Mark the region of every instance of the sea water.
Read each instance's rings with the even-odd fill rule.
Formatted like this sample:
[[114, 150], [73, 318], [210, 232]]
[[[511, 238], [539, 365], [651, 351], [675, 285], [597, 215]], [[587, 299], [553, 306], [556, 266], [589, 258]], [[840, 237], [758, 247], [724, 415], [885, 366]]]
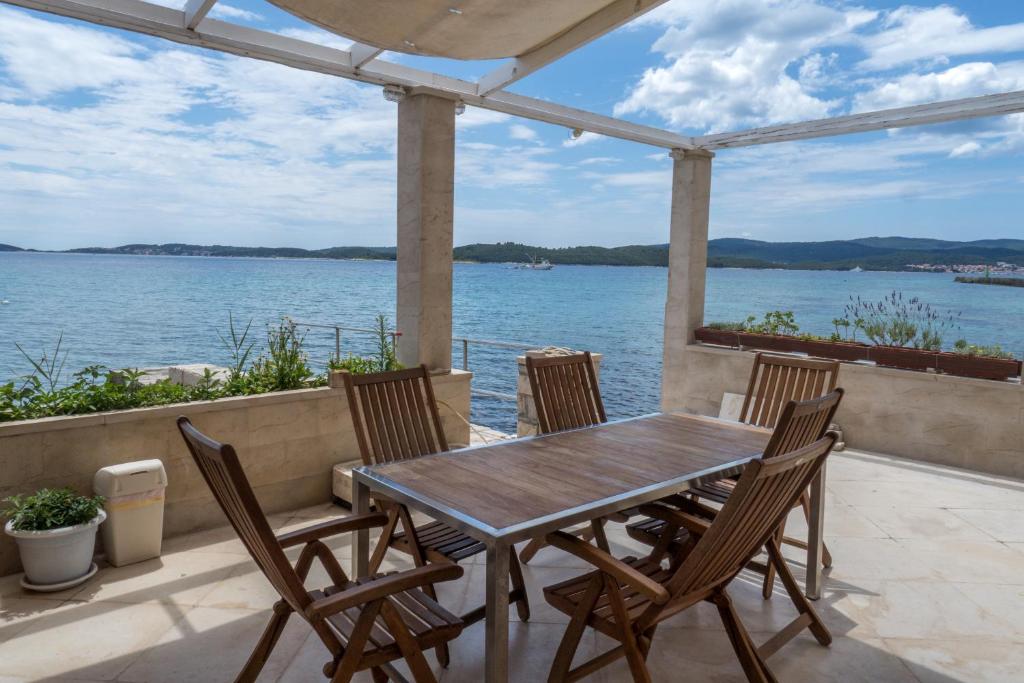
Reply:
[[[68, 352], [65, 375], [89, 364], [139, 368], [203, 362], [226, 364], [230, 356], [219, 335], [227, 336], [228, 313], [243, 325], [252, 319], [252, 334], [262, 344], [268, 326], [286, 315], [301, 323], [318, 323], [367, 328], [379, 312], [394, 320], [395, 268], [394, 262], [11, 253], [0, 255], [0, 313], [0, 382], [25, 374], [31, 367], [14, 345], [17, 341], [33, 358], [53, 348], [61, 332]], [[600, 378], [608, 412], [612, 418], [653, 412], [658, 406], [667, 269], [652, 267], [556, 266], [551, 272], [516, 269], [506, 265], [457, 263], [454, 267], [454, 336], [591, 350], [605, 354]], [[792, 310], [802, 331], [826, 335], [833, 332], [832, 319], [842, 316], [851, 296], [876, 301], [896, 290], [958, 315], [959, 329], [946, 335], [947, 346], [961, 336], [976, 344], [997, 344], [1024, 356], [1024, 289], [955, 283], [951, 274], [721, 269], [710, 269], [707, 278], [706, 320], [738, 320], [770, 310]], [[469, 360], [476, 388], [514, 394], [517, 369], [514, 350], [470, 345]], [[479, 396], [473, 400], [473, 422], [514, 432], [515, 403]], [[306, 340], [311, 361], [321, 370], [335, 346], [334, 331], [310, 328]], [[343, 352], [370, 353], [372, 339], [347, 332], [342, 338]], [[453, 364], [462, 367], [462, 344], [453, 346]]]

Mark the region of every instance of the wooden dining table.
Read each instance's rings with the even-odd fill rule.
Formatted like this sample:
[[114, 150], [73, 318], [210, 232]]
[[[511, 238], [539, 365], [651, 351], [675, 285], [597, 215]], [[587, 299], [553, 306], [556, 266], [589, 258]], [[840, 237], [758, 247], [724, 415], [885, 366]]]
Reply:
[[[356, 513], [368, 511], [373, 492], [445, 523], [486, 544], [485, 680], [489, 683], [503, 683], [508, 680], [509, 549], [511, 545], [683, 491], [707, 482], [740, 473], [745, 463], [761, 454], [771, 434], [769, 430], [714, 418], [683, 414], [658, 413], [571, 431], [493, 443], [388, 464], [359, 467], [353, 471], [353, 508]], [[810, 598], [818, 598], [821, 582], [824, 468], [812, 487], [806, 590]], [[369, 537], [365, 530], [356, 534], [353, 562], [354, 576], [365, 576], [368, 567]]]

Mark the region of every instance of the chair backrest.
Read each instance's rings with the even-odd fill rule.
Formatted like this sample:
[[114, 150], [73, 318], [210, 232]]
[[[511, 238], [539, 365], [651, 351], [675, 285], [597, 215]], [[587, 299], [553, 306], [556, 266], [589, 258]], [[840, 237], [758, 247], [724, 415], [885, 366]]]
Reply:
[[703, 596], [716, 587], [729, 581], [760, 551], [788, 514], [824, 463], [834, 444], [835, 436], [831, 434], [801, 449], [769, 459], [756, 459], [747, 464], [732, 493], [710, 526], [665, 585], [672, 596], [664, 606], [651, 605], [640, 618], [650, 624], [674, 612], [672, 608], [692, 604], [694, 595]]
[[538, 418], [540, 433], [544, 434], [596, 425], [607, 421], [606, 415], [591, 355], [588, 351], [576, 354], [539, 358], [525, 357], [525, 364]]
[[369, 465], [399, 461], [449, 450], [439, 414], [428, 370], [424, 364], [418, 367], [394, 371], [357, 375], [343, 373], [349, 406], [363, 463]]
[[771, 428], [775, 427], [785, 405], [791, 400], [802, 401], [820, 397], [833, 391], [838, 383], [839, 361], [757, 353], [749, 380], [747, 391], [741, 411], [740, 421], [753, 425]]
[[193, 458], [217, 501], [253, 559], [282, 598], [301, 615], [311, 599], [272, 531], [246, 477], [232, 446], [219, 443], [198, 431], [186, 417], [178, 417], [177, 425]]
[[763, 458], [770, 458], [785, 454], [806, 446], [824, 437], [830, 426], [844, 394], [843, 388], [838, 388], [825, 396], [804, 401], [790, 401], [783, 409], [781, 415], [763, 454]]

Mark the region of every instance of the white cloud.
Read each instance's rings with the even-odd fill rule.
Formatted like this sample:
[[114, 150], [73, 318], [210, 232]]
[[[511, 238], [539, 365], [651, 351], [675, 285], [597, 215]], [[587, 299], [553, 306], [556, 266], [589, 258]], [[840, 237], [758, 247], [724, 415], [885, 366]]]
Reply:
[[513, 140], [529, 141], [533, 141], [537, 139], [538, 135], [536, 131], [528, 126], [519, 123], [509, 126], [509, 135]]
[[1024, 51], [1024, 22], [987, 28], [976, 28], [961, 11], [947, 4], [932, 8], [903, 6], [885, 14], [882, 30], [862, 38], [860, 43], [869, 56], [858, 65], [863, 69], [881, 70], [921, 60], [944, 60], [950, 57], [991, 53]]
[[[647, 112], [657, 114], [675, 127], [711, 132], [775, 122], [819, 118], [832, 113], [842, 102], [814, 95], [829, 78], [827, 71], [834, 66], [829, 55], [815, 55], [819, 47], [851, 43], [854, 30], [875, 18], [876, 13], [854, 8], [838, 8], [812, 0], [728, 0], [716, 3], [674, 3], [649, 20], [669, 25], [652, 47], [670, 60], [666, 66], [647, 69], [626, 99], [615, 106], [616, 115]], [[790, 76], [787, 69], [802, 62], [797, 70], [807, 81]]]
[[868, 91], [855, 95], [853, 102], [853, 111], [869, 111], [943, 100], [967, 98], [991, 93], [1015, 91], [1024, 89], [1024, 60], [995, 64], [988, 62], [974, 62], [962, 64], [942, 71], [921, 74], [910, 73], [882, 83]]
[[619, 163], [623, 160], [615, 157], [590, 157], [577, 162], [577, 163], [584, 166], [614, 164]]
[[957, 146], [950, 152], [949, 157], [954, 158], [973, 156], [977, 154], [982, 148], [980, 144], [974, 141], [968, 141]]
[[590, 144], [602, 138], [602, 136], [585, 130], [579, 137], [575, 137], [571, 136], [562, 142], [562, 147], [567, 148], [572, 148]]
[[209, 16], [216, 18], [254, 22], [261, 22], [265, 20], [264, 16], [258, 13], [233, 6], [222, 2], [217, 2], [209, 12]]

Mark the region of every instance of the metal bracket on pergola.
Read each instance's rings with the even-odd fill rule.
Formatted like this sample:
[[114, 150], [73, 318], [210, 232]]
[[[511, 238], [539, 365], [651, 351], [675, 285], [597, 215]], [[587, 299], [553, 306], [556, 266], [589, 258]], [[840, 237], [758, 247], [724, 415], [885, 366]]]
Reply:
[[[1024, 90], [740, 131], [693, 137], [506, 91], [507, 86], [662, 4], [666, 0], [566, 0], [560, 7], [576, 8], [580, 13], [568, 27], [553, 26], [556, 33], [516, 55], [475, 82], [458, 79], [380, 59], [380, 55], [389, 50], [442, 56], [446, 54], [422, 50], [417, 39], [405, 38], [395, 45], [383, 46], [356, 41], [347, 51], [207, 17], [217, 0], [188, 0], [182, 11], [139, 0], [0, 0], [0, 2], [224, 52], [364, 82], [436, 94], [473, 106], [543, 122], [668, 149], [719, 149], [840, 135], [1024, 112]], [[444, 21], [459, 20], [479, 7], [485, 12], [515, 12], [520, 7], [549, 8], [542, 0], [523, 0], [513, 5], [492, 0], [451, 0], [435, 3], [445, 11], [418, 25], [415, 33], [401, 34], [435, 36]], [[295, 10], [293, 6], [331, 8], [368, 2], [364, 0], [325, 4], [325, 0], [274, 0], [274, 4], [326, 28], [324, 21]], [[367, 7], [394, 10], [401, 0], [375, 0]]]

